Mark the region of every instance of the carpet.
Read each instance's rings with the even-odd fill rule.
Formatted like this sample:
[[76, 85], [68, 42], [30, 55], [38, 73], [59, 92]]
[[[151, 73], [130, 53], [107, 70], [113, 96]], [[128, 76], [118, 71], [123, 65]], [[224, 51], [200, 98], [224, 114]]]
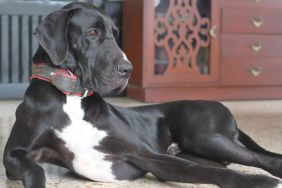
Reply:
[[[282, 153], [282, 100], [269, 100], [267, 101], [241, 101], [223, 102], [232, 112], [235, 115], [239, 128], [249, 134], [257, 143], [271, 151]], [[101, 188], [105, 187], [110, 188], [130, 188], [134, 187], [151, 188], [213, 188], [218, 186], [208, 185], [197, 185], [169, 182], [159, 182], [150, 173], [143, 178], [132, 182], [108, 183], [91, 182], [79, 179], [67, 170], [51, 165], [44, 164], [43, 167], [46, 173], [47, 179], [47, 188]], [[14, 114], [15, 114], [15, 110], [20, 101], [0, 101], [0, 179], [0, 188], [22, 188], [22, 184], [18, 181], [11, 181], [6, 179], [2, 162], [2, 157], [3, 149], [15, 119]], [[129, 106], [144, 105], [146, 104], [126, 98], [106, 98], [111, 103], [122, 106]], [[232, 164], [228, 167], [242, 172], [258, 174], [269, 174], [266, 172], [257, 168], [243, 166], [235, 164]]]

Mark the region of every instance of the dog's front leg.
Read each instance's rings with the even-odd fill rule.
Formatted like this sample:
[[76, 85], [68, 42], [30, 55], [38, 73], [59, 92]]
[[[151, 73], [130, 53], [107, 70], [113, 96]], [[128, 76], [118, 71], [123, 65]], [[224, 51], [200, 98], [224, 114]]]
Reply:
[[133, 155], [125, 156], [125, 160], [143, 170], [150, 172], [159, 179], [165, 181], [169, 181], [190, 183], [214, 184], [224, 188], [264, 188], [275, 188], [279, 185], [280, 181], [276, 179], [261, 175], [251, 175], [239, 173], [229, 169], [218, 168], [203, 166], [193, 162], [171, 156], [159, 154], [152, 154], [152, 153], [145, 156], [135, 156]]
[[4, 155], [3, 162], [6, 169], [6, 173], [9, 179], [16, 180], [20, 180], [22, 181], [25, 188], [45, 188], [45, 183], [46, 181], [43, 169], [32, 160], [34, 159], [29, 158], [27, 152], [23, 150], [15, 149], [16, 150], [7, 151]]

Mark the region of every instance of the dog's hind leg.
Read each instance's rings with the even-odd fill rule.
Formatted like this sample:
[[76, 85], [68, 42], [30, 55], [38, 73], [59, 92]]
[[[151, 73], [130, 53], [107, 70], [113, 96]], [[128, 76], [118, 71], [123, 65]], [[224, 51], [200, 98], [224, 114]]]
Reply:
[[201, 165], [212, 167], [222, 168], [226, 168], [227, 167], [225, 166], [229, 164], [224, 164], [226, 163], [220, 161], [210, 160], [200, 156], [198, 156], [189, 152], [185, 151], [184, 151], [180, 153], [175, 156], [186, 160], [187, 160], [197, 163]]
[[187, 151], [183, 151], [177, 143], [173, 143], [168, 147], [167, 152], [169, 155], [174, 156], [190, 161], [203, 165], [212, 167], [225, 168], [227, 164], [226, 164], [223, 162], [216, 161], [207, 159], [197, 155], [193, 154], [192, 153]]
[[239, 134], [238, 139], [240, 143], [244, 145], [244, 146], [250, 150], [254, 151], [255, 152], [267, 155], [273, 157], [280, 158], [282, 161], [282, 155], [280, 154], [268, 151], [260, 146], [246, 134], [243, 131], [239, 130]]
[[215, 184], [223, 188], [264, 188], [276, 188], [281, 183], [279, 180], [269, 177], [261, 175], [253, 175], [243, 174], [229, 169], [223, 168], [218, 168], [205, 166], [186, 160], [172, 156], [152, 153], [147, 153], [146, 155], [142, 155], [138, 156], [134, 155], [123, 155], [123, 160], [128, 162], [143, 170], [151, 173], [155, 176], [160, 180], [165, 181], [170, 181], [188, 183], [196, 183], [211, 184]]
[[267, 171], [273, 175], [282, 178], [282, 160], [277, 158], [250, 150], [244, 147], [225, 137], [224, 135], [217, 134], [207, 138], [207, 137], [202, 139], [198, 138], [196, 142], [197, 146], [197, 150], [195, 150], [198, 154], [206, 157], [210, 159], [221, 161], [225, 161], [261, 168]]

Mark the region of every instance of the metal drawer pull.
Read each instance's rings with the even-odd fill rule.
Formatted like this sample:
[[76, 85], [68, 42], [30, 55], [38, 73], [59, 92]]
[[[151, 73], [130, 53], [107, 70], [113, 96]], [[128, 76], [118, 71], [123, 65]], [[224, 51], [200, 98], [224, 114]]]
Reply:
[[217, 26], [215, 25], [213, 25], [209, 31], [210, 36], [215, 39], [217, 38]]
[[251, 22], [252, 22], [252, 23], [256, 28], [260, 28], [263, 24], [264, 22], [263, 18], [253, 18]]
[[252, 76], [257, 77], [261, 74], [263, 69], [261, 68], [263, 67], [257, 66], [250, 68], [249, 71], [250, 72]]
[[254, 52], [258, 52], [261, 51], [262, 47], [262, 43], [260, 42], [256, 43], [255, 43], [251, 45], [251, 47]]

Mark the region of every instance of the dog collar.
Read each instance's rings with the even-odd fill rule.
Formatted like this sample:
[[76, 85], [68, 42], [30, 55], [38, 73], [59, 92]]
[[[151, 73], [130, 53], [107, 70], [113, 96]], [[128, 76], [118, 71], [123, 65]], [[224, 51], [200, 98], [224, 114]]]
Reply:
[[44, 63], [39, 63], [37, 64], [32, 64], [32, 74], [31, 79], [37, 78], [38, 79], [46, 81], [51, 83], [58, 89], [63, 93], [67, 95], [72, 95], [85, 98], [84, 97], [92, 95], [94, 93], [81, 86], [80, 81], [78, 76], [74, 74], [70, 71], [68, 69], [56, 68], [51, 67]]

